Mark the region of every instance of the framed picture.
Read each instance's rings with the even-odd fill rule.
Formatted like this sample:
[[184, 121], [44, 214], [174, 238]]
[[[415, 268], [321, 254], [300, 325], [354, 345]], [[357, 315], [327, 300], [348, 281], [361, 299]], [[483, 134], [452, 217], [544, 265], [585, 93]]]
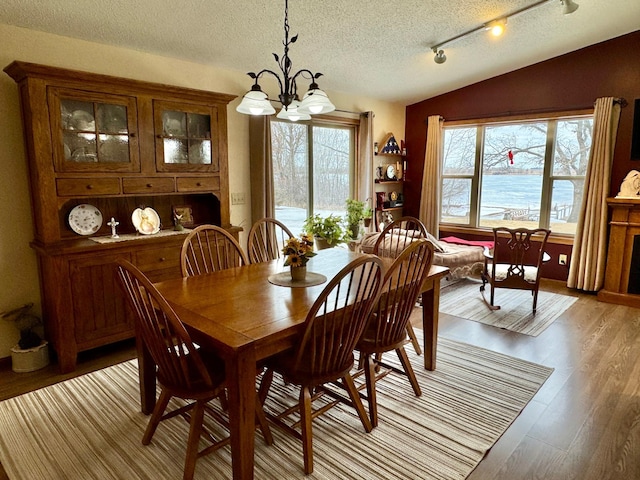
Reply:
[[191, 227], [194, 225], [194, 221], [192, 212], [192, 208], [189, 206], [172, 206], [173, 214], [173, 219], [175, 224], [179, 218], [181, 226], [187, 227]]

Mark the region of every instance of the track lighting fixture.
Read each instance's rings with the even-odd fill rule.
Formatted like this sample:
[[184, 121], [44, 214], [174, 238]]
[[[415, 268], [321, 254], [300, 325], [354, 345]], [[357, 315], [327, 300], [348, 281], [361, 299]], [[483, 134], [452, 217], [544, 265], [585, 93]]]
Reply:
[[562, 6], [562, 14], [567, 15], [573, 13], [578, 9], [579, 5], [572, 0], [540, 0], [532, 4], [490, 21], [486, 23], [436, 44], [430, 49], [435, 53], [434, 62], [438, 64], [444, 64], [447, 58], [442, 48], [445, 45], [479, 31], [484, 30], [490, 30], [494, 36], [498, 36], [503, 33], [509, 17], [513, 17], [550, 2], [559, 2]]
[[572, 13], [576, 11], [579, 7], [579, 5], [574, 2], [572, 1], [574, 0], [561, 0], [561, 4], [563, 5], [563, 14], [567, 15]]
[[500, 36], [504, 33], [506, 26], [507, 21], [506, 18], [504, 19], [495, 20], [485, 25], [485, 29], [491, 32], [492, 36]]
[[434, 57], [434, 62], [438, 64], [441, 64], [446, 62], [446, 58], [447, 58], [442, 49], [438, 50], [435, 46], [432, 51], [436, 54]]

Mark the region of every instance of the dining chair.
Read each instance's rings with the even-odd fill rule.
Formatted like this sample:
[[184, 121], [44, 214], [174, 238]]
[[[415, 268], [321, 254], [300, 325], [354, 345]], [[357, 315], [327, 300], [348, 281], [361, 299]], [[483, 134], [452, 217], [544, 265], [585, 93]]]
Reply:
[[[540, 228], [534, 229], [497, 227], [493, 229], [494, 235], [494, 246], [492, 250], [486, 248], [484, 252], [484, 267], [481, 274], [482, 282], [480, 289], [486, 304], [493, 310], [497, 310], [501, 307], [494, 304], [495, 288], [501, 288], [531, 290], [533, 298], [533, 313], [536, 313], [541, 267], [550, 257], [545, 251], [546, 243], [551, 232], [547, 229]], [[486, 302], [484, 295], [485, 286], [488, 282], [491, 288], [490, 301]]]
[[[360, 366], [364, 369], [370, 420], [373, 427], [378, 425], [376, 394], [376, 382], [392, 372], [402, 373], [407, 376], [416, 396], [421, 396], [421, 390], [404, 347], [409, 341], [407, 333], [410, 317], [423, 283], [429, 273], [434, 258], [434, 247], [428, 240], [422, 239], [412, 243], [400, 253], [384, 276], [378, 302], [373, 310], [366, 328], [355, 349], [361, 353]], [[398, 356], [403, 369], [398, 368], [382, 361], [382, 354], [394, 350]]]
[[[373, 253], [378, 256], [394, 258], [415, 240], [422, 238], [428, 238], [429, 235], [425, 226], [418, 218], [410, 216], [404, 216], [390, 223], [383, 229], [374, 245]], [[412, 326], [409, 322], [407, 325], [407, 332], [415, 351], [419, 355], [423, 352]]]
[[232, 235], [222, 228], [214, 225], [201, 225], [189, 233], [183, 243], [180, 256], [181, 262], [181, 271], [183, 277], [193, 276], [236, 267], [248, 264], [248, 260], [240, 245]]
[[[265, 407], [265, 415], [270, 422], [302, 441], [305, 475], [313, 472], [312, 419], [324, 412], [326, 408], [312, 410], [312, 397], [317, 398], [314, 394], [316, 389], [329, 382], [340, 381], [350, 398], [350, 403], [355, 409], [366, 432], [370, 432], [372, 427], [350, 372], [354, 364], [354, 348], [365, 327], [377, 298], [382, 278], [382, 259], [369, 254], [360, 256], [348, 264], [328, 283], [307, 314], [303, 330], [295, 343], [295, 348], [273, 357], [267, 361], [267, 368], [260, 384], [260, 397], [265, 399], [272, 384], [274, 372], [278, 372], [286, 382], [300, 387], [298, 404], [282, 412], [271, 412]], [[291, 423], [291, 413], [299, 412], [300, 421]]]
[[291, 231], [281, 222], [274, 218], [266, 217], [255, 222], [250, 231], [248, 237], [248, 255], [251, 263], [260, 263], [280, 258], [282, 254], [282, 249], [286, 240], [294, 237]]
[[[175, 312], [160, 293], [140, 270], [128, 261], [121, 259], [116, 262], [117, 277], [136, 319], [136, 334], [147, 349], [157, 367], [157, 380], [162, 390], [143, 435], [142, 444], [149, 445], [161, 421], [180, 415], [190, 422], [183, 478], [189, 480], [193, 478], [197, 459], [230, 443], [229, 437], [217, 440], [203, 423], [205, 411], [224, 425], [228, 424], [220, 412], [213, 409], [209, 402], [223, 394], [225, 387], [225, 373], [223, 361], [213, 353], [195, 346], [188, 332]], [[272, 445], [273, 439], [260, 402], [256, 401], [256, 418], [267, 444]], [[165, 413], [169, 402], [174, 397], [187, 401], [185, 405]], [[211, 445], [199, 451], [200, 437], [208, 439]]]

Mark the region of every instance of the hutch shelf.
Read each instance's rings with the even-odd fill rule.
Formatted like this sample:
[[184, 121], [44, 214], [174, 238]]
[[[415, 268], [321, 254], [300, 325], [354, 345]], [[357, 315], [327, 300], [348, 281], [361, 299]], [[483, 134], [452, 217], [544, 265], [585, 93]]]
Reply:
[[[79, 352], [134, 336], [134, 323], [115, 281], [113, 262], [119, 257], [133, 262], [154, 281], [180, 276], [179, 253], [184, 235], [174, 231], [174, 207], [188, 208], [194, 225], [210, 223], [224, 227], [237, 237], [241, 229], [230, 225], [227, 150], [227, 105], [235, 96], [14, 61], [3, 70], [18, 84], [29, 169], [34, 238], [31, 244], [38, 256], [45, 335], [56, 352], [62, 373], [74, 370]], [[103, 221], [91, 235], [81, 235], [71, 228], [68, 218], [72, 209], [82, 203], [98, 209]], [[131, 219], [134, 209], [152, 207], [160, 217], [161, 231], [153, 235], [138, 235]], [[118, 234], [126, 238], [108, 241], [112, 230], [107, 224], [112, 217], [118, 222]]]

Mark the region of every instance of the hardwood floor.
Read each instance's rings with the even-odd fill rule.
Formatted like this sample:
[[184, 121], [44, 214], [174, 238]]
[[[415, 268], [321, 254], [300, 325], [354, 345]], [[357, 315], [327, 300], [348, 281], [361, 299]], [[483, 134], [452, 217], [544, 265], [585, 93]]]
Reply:
[[[476, 345], [554, 368], [554, 372], [533, 399], [470, 476], [468, 480], [511, 480], [528, 479], [563, 480], [640, 480], [640, 309], [598, 302], [594, 295], [579, 294], [579, 300], [538, 337], [528, 336], [441, 314], [440, 335]], [[576, 296], [576, 291], [569, 291], [561, 282], [545, 282], [542, 289]]]
[[[468, 480], [511, 480], [530, 479], [563, 480], [640, 480], [640, 309], [598, 302], [595, 296], [568, 291], [561, 282], [544, 282], [542, 289], [580, 297], [578, 301], [538, 337], [530, 337], [443, 314], [440, 321], [440, 335], [556, 368], [554, 372], [536, 395], [470, 476]], [[131, 358], [135, 355], [134, 342], [124, 342], [81, 354], [77, 372], [60, 376], [54, 364], [38, 372], [15, 374], [7, 367], [0, 369], [0, 400], [14, 396]], [[414, 323], [419, 326], [421, 312], [416, 311]], [[0, 480], [8, 479], [0, 465]]]

